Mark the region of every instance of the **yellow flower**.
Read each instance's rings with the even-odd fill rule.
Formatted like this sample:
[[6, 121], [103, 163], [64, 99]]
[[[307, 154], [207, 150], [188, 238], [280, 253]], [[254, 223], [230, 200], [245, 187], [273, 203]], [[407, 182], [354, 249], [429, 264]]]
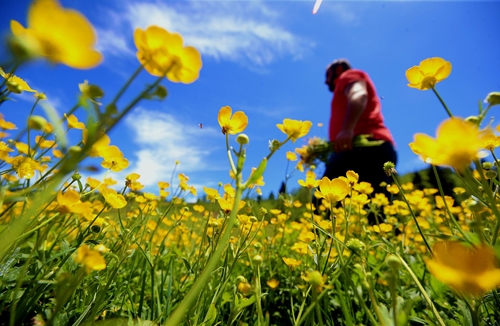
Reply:
[[195, 48], [190, 46], [184, 47], [182, 36], [177, 33], [171, 33], [160, 27], [152, 25], [148, 27], [144, 30], [137, 28], [134, 33], [134, 42], [137, 48], [137, 57], [139, 61], [150, 74], [156, 76], [164, 76], [172, 82], [191, 83], [195, 81], [199, 76], [199, 72], [202, 66], [201, 55]]
[[298, 184], [309, 189], [317, 188], [320, 182], [319, 180], [316, 180], [316, 176], [314, 172], [310, 170], [306, 172], [306, 176], [305, 180], [298, 180]]
[[7, 80], [7, 88], [12, 92], [16, 93], [20, 93], [23, 91], [32, 92], [36, 92], [36, 90], [31, 89], [31, 88], [27, 83], [27, 82], [15, 75], [9, 73], [5, 73], [1, 67], [0, 68], [0, 76]]
[[434, 245], [433, 250], [435, 257], [426, 261], [427, 266], [429, 270], [437, 279], [453, 288], [458, 292], [471, 294], [475, 296], [480, 296], [491, 290], [500, 286], [500, 268], [498, 268], [498, 259], [493, 248], [486, 244], [475, 247], [469, 247], [459, 242], [451, 241], [440, 241]]
[[247, 295], [251, 293], [252, 291], [252, 287], [250, 283], [246, 282], [241, 282], [237, 284], [237, 287], [238, 291], [245, 295]]
[[70, 129], [78, 129], [82, 130], [85, 129], [85, 125], [83, 122], [79, 122], [76, 116], [72, 115], [68, 116], [65, 114], [64, 115], [67, 120], [69, 130]]
[[275, 125], [284, 133], [291, 138], [292, 142], [295, 142], [297, 139], [307, 135], [312, 125], [312, 121], [304, 121], [298, 120], [284, 119], [282, 124]]
[[297, 157], [296, 153], [288, 151], [287, 153], [286, 151], [286, 156], [287, 160], [292, 161], [297, 161]]
[[[220, 198], [217, 200], [221, 208], [226, 214], [230, 214], [233, 208], [234, 202], [234, 198], [226, 198], [228, 199], [222, 198]], [[247, 203], [244, 201], [240, 201], [238, 205], [237, 211], [241, 210], [245, 205]]]
[[409, 82], [408, 86], [414, 88], [422, 90], [426, 90], [434, 88], [435, 84], [447, 78], [451, 72], [452, 67], [451, 63], [443, 59], [438, 57], [430, 58], [421, 61], [419, 66], [414, 66], [410, 68], [406, 71], [406, 76]]
[[482, 144], [482, 148], [487, 149], [485, 150], [493, 151], [496, 147], [500, 146], [500, 138], [494, 134], [494, 131], [490, 128], [488, 128], [481, 131], [480, 136]]
[[289, 258], [283, 257], [283, 260], [285, 264], [289, 267], [293, 269], [298, 266], [301, 265], [302, 261], [294, 259], [295, 258]]
[[0, 129], [7, 130], [12, 130], [17, 129], [17, 127], [14, 123], [10, 122], [4, 120], [3, 116], [0, 112]]
[[214, 201], [219, 199], [220, 197], [220, 195], [217, 190], [212, 188], [208, 188], [204, 186], [203, 188], [205, 193], [207, 196], [207, 200], [214, 202]]
[[126, 176], [126, 178], [127, 181], [135, 181], [139, 179], [140, 177], [140, 175], [136, 173], [132, 173]]
[[30, 179], [34, 177], [35, 175], [35, 170], [42, 171], [43, 169], [38, 162], [33, 160], [28, 157], [18, 156], [13, 159], [11, 163], [13, 168], [16, 172], [20, 178]]
[[350, 185], [352, 185], [356, 184], [359, 180], [359, 175], [355, 172], [351, 170], [350, 170], [346, 172], [346, 176]]
[[104, 159], [100, 165], [104, 168], [109, 169], [114, 172], [118, 172], [121, 171], [129, 166], [129, 161], [123, 157], [123, 154], [117, 146], [109, 146], [101, 150], [101, 155]]
[[1, 160], [5, 161], [8, 157], [9, 154], [8, 153], [15, 151], [9, 147], [5, 142], [1, 141], [0, 142], [0, 160]]
[[162, 190], [166, 189], [170, 187], [170, 184], [168, 182], [160, 181], [158, 183], [158, 187]]
[[280, 281], [273, 278], [274, 279], [271, 279], [266, 282], [269, 287], [274, 290], [275, 289], [279, 286], [280, 282]]
[[478, 152], [481, 148], [482, 144], [479, 131], [477, 126], [460, 118], [451, 118], [444, 121], [438, 128], [436, 134], [436, 139], [424, 134], [416, 134], [414, 137], [414, 142], [410, 143], [409, 145], [413, 152], [418, 155], [426, 162], [435, 165], [444, 165], [451, 166], [459, 170], [463, 170], [472, 161], [478, 159]]
[[394, 227], [390, 224], [382, 223], [381, 224], [373, 226], [373, 231], [377, 232], [378, 233], [382, 232], [383, 233], [387, 232], [391, 232], [393, 228]]
[[70, 213], [85, 214], [91, 212], [90, 203], [86, 202], [85, 203], [81, 202], [79, 193], [71, 189], [67, 189], [63, 194], [61, 190], [57, 194], [57, 201], [59, 205], [58, 211], [64, 214]]
[[84, 265], [88, 274], [91, 270], [104, 270], [106, 267], [106, 262], [104, 258], [99, 251], [95, 250], [89, 248], [88, 245], [84, 244], [77, 249], [77, 254], [74, 260], [76, 263]]
[[234, 113], [231, 118], [232, 108], [228, 106], [224, 106], [219, 110], [218, 117], [218, 121], [224, 135], [228, 133], [230, 134], [234, 134], [242, 132], [247, 127], [248, 123], [248, 118], [243, 111], [238, 111]]
[[348, 182], [341, 178], [336, 178], [332, 180], [324, 176], [319, 183], [319, 189], [315, 193], [316, 198], [322, 198], [326, 200], [327, 205], [331, 206], [337, 202], [342, 200], [346, 197], [350, 190]]
[[123, 195], [117, 193], [114, 189], [109, 188], [105, 188], [101, 191], [107, 203], [112, 207], [116, 209], [124, 208], [127, 204], [127, 202]]
[[62, 8], [56, 0], [38, 0], [33, 2], [29, 9], [27, 21], [28, 28], [23, 27], [18, 21], [11, 20], [11, 31], [16, 38], [20, 39], [22, 43], [30, 45], [30, 51], [39, 56], [46, 57], [50, 62], [57, 63], [61, 63], [73, 68], [82, 69], [87, 69], [97, 66], [102, 60], [102, 55], [94, 49], [97, 38], [93, 27], [82, 14], [74, 10]]

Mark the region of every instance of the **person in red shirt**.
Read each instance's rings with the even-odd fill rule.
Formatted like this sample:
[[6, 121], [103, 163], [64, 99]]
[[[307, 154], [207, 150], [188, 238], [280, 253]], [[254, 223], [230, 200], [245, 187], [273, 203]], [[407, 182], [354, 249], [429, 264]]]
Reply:
[[[345, 176], [347, 171], [352, 170], [358, 174], [360, 181], [368, 182], [374, 187], [374, 193], [386, 193], [385, 188], [380, 185], [384, 183], [391, 183], [391, 179], [384, 173], [383, 164], [389, 161], [397, 164], [397, 154], [395, 150], [395, 142], [389, 130], [384, 123], [384, 119], [381, 110], [381, 104], [374, 85], [367, 73], [357, 69], [353, 69], [348, 61], [344, 59], [339, 59], [332, 62], [327, 68], [325, 82], [330, 91], [334, 93], [331, 104], [331, 113], [329, 129], [329, 137], [334, 146], [334, 152], [329, 158], [324, 175], [331, 179], [341, 176]], [[380, 145], [368, 147], [355, 147], [352, 140], [359, 135], [369, 135], [368, 140], [382, 140]]]

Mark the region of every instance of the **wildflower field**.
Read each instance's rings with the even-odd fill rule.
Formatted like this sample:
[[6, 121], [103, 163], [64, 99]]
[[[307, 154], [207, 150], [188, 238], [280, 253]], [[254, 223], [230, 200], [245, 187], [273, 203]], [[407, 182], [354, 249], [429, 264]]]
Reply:
[[[130, 171], [125, 180], [113, 180], [111, 173], [127, 169], [129, 162], [107, 134], [140, 102], [167, 97], [164, 82], [195, 83], [203, 63], [196, 48], [184, 45], [182, 36], [154, 25], [134, 32], [138, 63], [136, 71], [108, 103], [100, 103], [105, 90], [88, 83], [80, 84], [80, 98], [73, 108], [54, 108], [44, 102], [47, 96], [33, 89], [15, 71], [29, 61], [42, 59], [77, 69], [89, 69], [101, 63], [102, 56], [95, 48], [96, 37], [93, 27], [81, 13], [61, 7], [56, 0], [35, 1], [29, 9], [27, 27], [11, 20], [12, 36], [8, 39], [13, 61], [0, 68], [0, 106], [24, 92], [34, 93], [33, 108], [23, 127], [9, 121], [9, 112], [0, 115], [0, 325], [205, 325], [500, 325], [500, 279], [499, 254], [500, 205], [498, 166], [495, 150], [499, 143], [500, 128], [484, 122], [491, 107], [500, 104], [500, 92], [491, 92], [469, 118], [455, 118], [435, 88], [438, 82], [450, 77], [452, 65], [442, 58], [429, 58], [405, 71], [410, 87], [434, 92], [450, 118], [438, 125], [435, 137], [418, 133], [409, 145], [414, 153], [431, 165], [437, 179], [437, 188], [418, 189], [413, 183], [400, 181], [392, 161], [380, 167], [393, 178], [385, 194], [373, 192], [373, 186], [360, 180], [355, 170], [332, 180], [315, 175], [315, 165], [328, 154], [330, 144], [310, 135], [309, 144], [286, 153], [279, 150], [284, 144], [308, 136], [312, 122], [286, 118], [276, 127], [283, 132], [283, 138], [270, 141], [268, 155], [247, 175], [243, 174], [250, 137], [243, 133], [249, 122], [245, 113], [224, 105], [216, 118], [221, 128], [221, 143], [226, 144], [227, 165], [234, 182], [204, 189], [203, 199], [194, 204], [185, 202], [185, 194], [198, 192], [183, 173], [175, 174], [158, 183], [158, 194], [143, 192], [139, 171]], [[274, 200], [254, 199], [264, 181], [267, 162], [275, 155], [285, 155], [302, 175], [299, 193], [284, 193]], [[125, 106], [116, 104], [143, 69], [153, 76], [151, 82]], [[102, 168], [111, 174], [101, 180], [80, 176], [88, 158], [98, 159]], [[459, 184], [446, 194], [438, 175], [438, 166], [451, 167]], [[78, 143], [71, 143], [69, 134], [79, 135]], [[355, 146], [369, 146], [361, 136]], [[77, 111], [88, 118], [81, 121], [73, 114]], [[40, 106], [46, 115], [32, 114]]]

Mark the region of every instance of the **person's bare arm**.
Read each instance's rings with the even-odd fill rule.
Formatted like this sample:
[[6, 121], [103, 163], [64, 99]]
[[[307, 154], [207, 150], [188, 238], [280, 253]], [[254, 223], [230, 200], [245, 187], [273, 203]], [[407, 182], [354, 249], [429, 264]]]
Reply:
[[347, 109], [342, 128], [335, 140], [334, 148], [338, 152], [346, 150], [352, 150], [353, 145], [352, 142], [354, 135], [354, 129], [361, 115], [366, 108], [368, 95], [367, 93], [366, 84], [364, 81], [358, 81], [348, 85], [345, 89], [345, 93], [348, 99]]

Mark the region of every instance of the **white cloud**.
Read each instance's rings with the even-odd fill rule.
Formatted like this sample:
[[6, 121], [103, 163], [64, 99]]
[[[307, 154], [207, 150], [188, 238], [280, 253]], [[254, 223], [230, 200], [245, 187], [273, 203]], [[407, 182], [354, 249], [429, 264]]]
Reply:
[[133, 165], [126, 170], [141, 174], [140, 182], [147, 186], [155, 185], [159, 181], [168, 181], [174, 169], [176, 160], [181, 161], [176, 172], [191, 172], [210, 169], [208, 159], [211, 152], [210, 145], [210, 140], [219, 134], [212, 128], [206, 128], [200, 129], [197, 124], [187, 125], [182, 123], [172, 115], [165, 113], [138, 108], [126, 118], [125, 123], [134, 133], [134, 140], [137, 144], [139, 149], [134, 154]]
[[[349, 6], [344, 3], [329, 1], [324, 1], [321, 6], [319, 13], [323, 12], [328, 15], [332, 15], [336, 17], [341, 23], [351, 25], [355, 25], [360, 22], [359, 18], [354, 12], [351, 8], [353, 6]], [[360, 10], [359, 6], [356, 10]]]
[[114, 30], [98, 29], [97, 32], [98, 35], [97, 50], [101, 52], [105, 52], [110, 55], [115, 56], [119, 56], [123, 55], [132, 56], [136, 53], [129, 47], [125, 38], [121, 34], [123, 33], [118, 33]]
[[121, 22], [117, 21], [116, 14], [110, 21], [111, 26], [101, 29], [99, 36], [99, 49], [112, 55], [120, 54], [134, 51], [124, 49], [126, 42], [123, 35], [123, 28], [116, 28], [121, 25], [132, 32], [137, 27], [144, 28], [153, 24], [183, 34], [185, 44], [194, 46], [199, 49], [203, 57], [209, 57], [219, 60], [226, 60], [263, 67], [281, 57], [290, 55], [295, 59], [300, 59], [307, 50], [315, 46], [312, 42], [307, 41], [292, 33], [280, 24], [280, 13], [273, 11], [263, 2], [231, 2], [217, 1], [213, 2], [199, 1], [187, 2], [162, 3], [150, 2], [126, 2], [124, 12], [120, 15]]

